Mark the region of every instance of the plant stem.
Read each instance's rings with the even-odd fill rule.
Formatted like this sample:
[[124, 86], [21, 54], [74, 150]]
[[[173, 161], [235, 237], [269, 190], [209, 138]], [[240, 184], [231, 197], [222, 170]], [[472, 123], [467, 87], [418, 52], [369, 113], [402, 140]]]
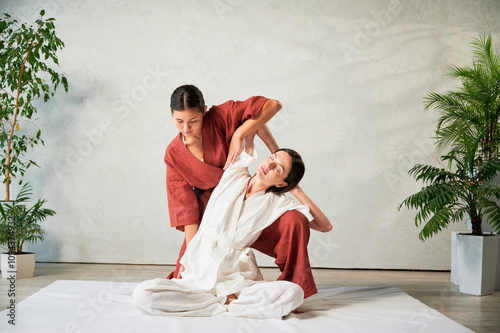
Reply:
[[475, 235], [482, 235], [482, 231], [481, 220], [477, 221], [478, 220], [474, 221], [471, 218], [472, 230], [472, 234]]
[[[7, 141], [7, 148], [6, 165], [10, 167], [11, 157], [12, 138], [14, 133], [17, 122], [17, 118], [19, 110], [19, 100], [21, 92], [21, 82], [24, 71], [25, 65], [27, 61], [29, 55], [36, 40], [33, 40], [24, 59], [23, 63], [21, 67], [19, 76], [18, 81], [17, 93], [15, 99], [15, 109], [13, 119], [11, 123], [11, 129], [9, 137]], [[6, 187], [6, 196], [5, 201], [10, 201], [10, 169], [6, 169], [6, 181], [5, 183]], [[34, 35], [38, 33], [39, 29], [38, 28]]]
[[475, 235], [482, 235], [482, 227], [481, 222], [482, 224], [482, 218], [481, 214], [477, 211], [477, 208], [475, 204], [471, 204], [471, 209], [469, 213], [470, 214], [472, 230], [472, 234]]

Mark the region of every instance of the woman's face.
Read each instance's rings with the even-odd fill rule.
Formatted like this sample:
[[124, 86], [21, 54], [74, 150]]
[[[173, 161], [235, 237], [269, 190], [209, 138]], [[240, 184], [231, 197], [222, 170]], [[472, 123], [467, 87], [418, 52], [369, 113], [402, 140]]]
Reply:
[[283, 151], [278, 151], [271, 155], [264, 160], [256, 170], [256, 177], [259, 177], [260, 180], [269, 187], [275, 186], [280, 187], [286, 186], [287, 184], [284, 180], [288, 175], [291, 169], [292, 162], [292, 158], [287, 152]]
[[204, 112], [199, 112], [199, 108], [194, 108], [186, 109], [182, 111], [173, 110], [172, 114], [174, 122], [180, 133], [182, 133], [184, 137], [197, 137], [201, 136], [203, 117], [206, 110], [206, 106]]

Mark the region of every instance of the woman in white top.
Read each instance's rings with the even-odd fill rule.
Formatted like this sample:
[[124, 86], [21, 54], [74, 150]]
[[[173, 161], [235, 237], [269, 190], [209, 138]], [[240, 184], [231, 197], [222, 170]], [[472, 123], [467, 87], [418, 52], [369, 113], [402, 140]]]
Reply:
[[[264, 160], [256, 170], [256, 175], [252, 177], [248, 170], [248, 166], [257, 159], [253, 151], [241, 153], [235, 163], [226, 170], [208, 202], [200, 228], [189, 244], [181, 261], [184, 268], [181, 279], [157, 279], [145, 281], [138, 285], [134, 291], [134, 302], [139, 309], [146, 313], [155, 315], [192, 316], [211, 316], [218, 315], [260, 318], [281, 318], [300, 306], [303, 300], [303, 290], [297, 285], [287, 281], [264, 282], [253, 253], [249, 247], [259, 236], [262, 231], [288, 210], [297, 210], [304, 214], [315, 227], [326, 231], [333, 227], [326, 216], [305, 194], [298, 184], [305, 171], [304, 165], [299, 154], [289, 149], [280, 149]], [[301, 202], [301, 205], [282, 193], [289, 191]]]

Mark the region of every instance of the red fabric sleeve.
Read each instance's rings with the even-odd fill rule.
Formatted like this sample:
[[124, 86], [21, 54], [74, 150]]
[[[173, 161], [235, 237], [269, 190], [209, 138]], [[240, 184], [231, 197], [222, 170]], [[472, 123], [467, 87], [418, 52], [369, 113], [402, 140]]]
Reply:
[[200, 206], [194, 190], [169, 162], [165, 159], [167, 167], [167, 183], [166, 181], [167, 190], [168, 208], [171, 227], [175, 227], [177, 230], [184, 231], [184, 225], [199, 224], [200, 222]]
[[263, 106], [268, 99], [262, 96], [253, 96], [244, 101], [235, 101], [231, 100], [217, 106], [212, 107], [214, 122], [219, 125], [218, 128], [224, 131], [224, 135], [229, 143], [235, 130], [246, 120], [255, 118], [261, 110]]

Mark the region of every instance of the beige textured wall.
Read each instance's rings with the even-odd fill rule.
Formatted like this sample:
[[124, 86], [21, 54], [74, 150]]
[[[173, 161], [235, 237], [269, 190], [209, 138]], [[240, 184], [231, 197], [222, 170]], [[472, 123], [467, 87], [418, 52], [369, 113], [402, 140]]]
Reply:
[[[59, 214], [45, 224], [47, 234], [45, 242], [30, 246], [42, 261], [131, 263], [175, 263], [183, 234], [169, 227], [165, 188], [164, 149], [177, 132], [169, 116], [168, 101], [172, 90], [180, 84], [193, 83], [203, 90], [208, 105], [218, 104], [230, 99], [244, 99], [252, 95], [263, 95], [280, 100], [285, 108], [270, 124], [280, 145], [294, 148], [302, 153], [308, 168], [302, 186], [334, 222], [334, 230], [328, 234], [312, 233], [309, 247], [312, 264], [318, 267], [344, 267], [402, 269], [450, 269], [450, 232], [445, 232], [425, 243], [419, 242], [413, 220], [414, 212], [397, 212], [396, 205], [421, 187], [405, 174], [416, 163], [435, 163], [431, 137], [437, 115], [423, 112], [423, 98], [429, 90], [443, 92], [458, 85], [446, 77], [447, 66], [471, 64], [470, 40], [480, 34], [491, 32], [498, 50], [500, 46], [500, 2], [464, 0], [457, 1], [405, 0], [347, 1], [253, 1], [231, 0], [148, 1], [130, 0], [50, 1], [2, 0], [0, 10], [33, 22], [41, 8], [45, 8], [48, 16], [55, 17], [57, 30], [67, 47], [60, 55], [61, 70], [69, 75], [70, 91], [41, 106], [40, 126], [44, 130], [46, 147], [39, 147], [32, 156], [43, 168], [30, 170], [29, 177], [37, 190]], [[464, 230], [466, 225], [455, 225], [453, 230]], [[262, 264], [269, 264], [271, 260], [259, 257]], [[260, 144], [260, 156], [267, 154]]]

